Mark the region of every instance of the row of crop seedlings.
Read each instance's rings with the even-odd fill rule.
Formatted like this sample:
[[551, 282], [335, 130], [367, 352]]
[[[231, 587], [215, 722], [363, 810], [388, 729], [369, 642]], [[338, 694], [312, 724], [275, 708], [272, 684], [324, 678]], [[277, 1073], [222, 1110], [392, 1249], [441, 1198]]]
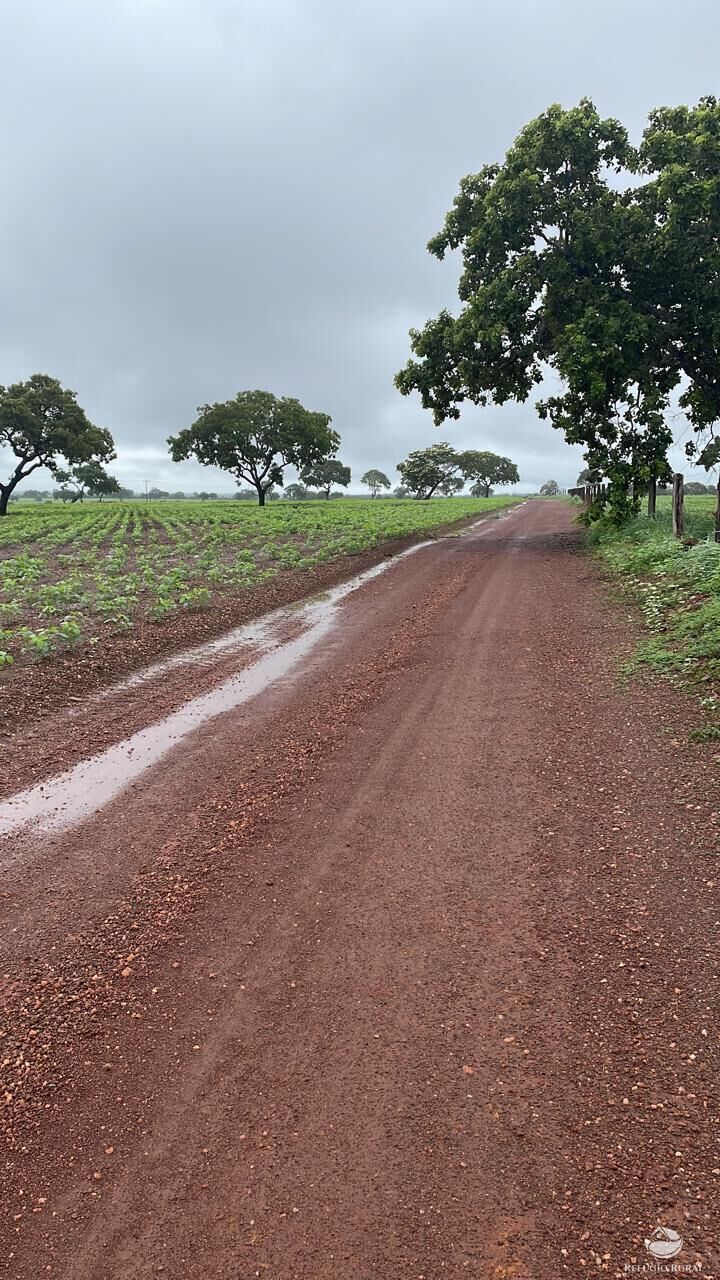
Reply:
[[[7, 667], [21, 654], [43, 658], [79, 642], [88, 628], [94, 632], [98, 622], [115, 630], [129, 627], [143, 602], [152, 618], [158, 621], [179, 609], [200, 607], [210, 602], [209, 588], [193, 584], [191, 566], [166, 567], [167, 557], [176, 553], [172, 545], [144, 546], [147, 523], [137, 520], [131, 511], [121, 509], [106, 518], [77, 517], [71, 529], [54, 526], [42, 534], [41, 555], [24, 552], [0, 561], [3, 600], [0, 604], [0, 667]], [[47, 582], [52, 563], [71, 570], [55, 582]], [[18, 625], [24, 614], [38, 620], [33, 626]], [[110, 538], [111, 546], [103, 555], [100, 547]], [[247, 565], [243, 565], [243, 582], [247, 577]]]

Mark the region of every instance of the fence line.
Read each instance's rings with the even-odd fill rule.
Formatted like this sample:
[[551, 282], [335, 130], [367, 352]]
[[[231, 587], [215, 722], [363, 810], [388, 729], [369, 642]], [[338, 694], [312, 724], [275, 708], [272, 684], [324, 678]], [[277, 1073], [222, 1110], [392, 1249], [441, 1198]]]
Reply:
[[[674, 473], [672, 480], [672, 530], [675, 537], [682, 538], [684, 533], [684, 500], [685, 492], [684, 477], [682, 473]], [[588, 507], [595, 501], [606, 501], [610, 492], [610, 484], [586, 484], [567, 489], [568, 495], [580, 498], [584, 507]], [[648, 486], [647, 494], [648, 502], [648, 517], [654, 520], [656, 513], [657, 480], [653, 477]], [[719, 485], [715, 512], [714, 531], [714, 541], [720, 544], [720, 485]]]

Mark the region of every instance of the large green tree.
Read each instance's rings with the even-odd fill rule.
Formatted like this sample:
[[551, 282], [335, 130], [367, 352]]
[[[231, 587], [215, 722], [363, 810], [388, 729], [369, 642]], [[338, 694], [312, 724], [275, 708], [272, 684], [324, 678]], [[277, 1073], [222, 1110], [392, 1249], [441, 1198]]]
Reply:
[[405, 460], [397, 465], [403, 484], [408, 487], [417, 498], [428, 499], [438, 490], [446, 488], [447, 482], [456, 479], [460, 470], [460, 454], [447, 442], [440, 442], [424, 449], [411, 452]]
[[381, 489], [390, 489], [391, 483], [387, 475], [380, 470], [375, 468], [371, 468], [363, 474], [360, 481], [370, 489], [371, 497], [375, 498]]
[[704, 436], [720, 421], [720, 366], [717, 355], [720, 346], [720, 103], [709, 95], [693, 107], [660, 108], [651, 113], [632, 167], [644, 180], [624, 198], [635, 229], [637, 252], [627, 260], [623, 286], [636, 311], [650, 318], [661, 334], [669, 367], [678, 370], [684, 379], [680, 402], [700, 438], [690, 454], [702, 451]]
[[545, 365], [562, 366], [574, 342], [570, 330], [583, 321], [588, 306], [598, 302], [593, 281], [585, 271], [585, 258], [595, 257], [597, 269], [612, 269], [618, 196], [607, 187], [606, 168], [626, 166], [630, 153], [626, 132], [616, 120], [601, 120], [592, 104], [585, 101], [569, 112], [555, 106], [524, 128], [502, 165], [491, 165], [464, 179], [442, 231], [429, 242], [428, 250], [441, 260], [451, 250], [461, 250], [463, 266], [459, 289], [462, 306], [457, 317], [444, 310], [422, 330], [410, 333], [415, 356], [396, 379], [404, 393], [417, 389], [438, 423], [457, 417], [464, 399], [483, 405], [526, 398], [542, 380]]
[[539, 411], [572, 442], [584, 445], [589, 466], [610, 478], [620, 509], [631, 507], [642, 484], [662, 475], [671, 435], [667, 422], [668, 397], [680, 386], [680, 401], [703, 443], [720, 417], [720, 375], [716, 355], [720, 342], [720, 107], [711, 97], [696, 106], [653, 111], [639, 147], [635, 149], [618, 120], [601, 118], [589, 99], [568, 111], [556, 104], [523, 129], [502, 163], [465, 178], [442, 231], [427, 246], [438, 259], [455, 249], [462, 254], [459, 314], [444, 311], [410, 336], [414, 357], [395, 379], [403, 394], [416, 390], [438, 424], [458, 416], [465, 399], [481, 405], [527, 399], [540, 384], [549, 366], [561, 377], [561, 392], [540, 403]]
[[121, 490], [118, 480], [109, 474], [99, 461], [95, 460], [87, 463], [82, 463], [66, 470], [57, 470], [55, 474], [57, 479], [64, 485], [71, 485], [70, 501], [74, 502], [78, 501], [82, 502], [86, 493], [96, 497], [101, 501], [104, 496], [120, 494]]
[[341, 439], [330, 427], [331, 418], [327, 414], [306, 410], [297, 399], [284, 397], [279, 399], [267, 391], [243, 391], [230, 401], [202, 406], [194, 423], [168, 440], [173, 461], [180, 461], [194, 456], [201, 464], [215, 466], [252, 485], [262, 507], [272, 485], [282, 486], [284, 469], [291, 464], [301, 471], [329, 459], [337, 450]]
[[62, 468], [61, 463], [72, 464], [108, 461], [116, 455], [112, 436], [108, 430], [93, 425], [77, 401], [76, 393], [63, 387], [58, 380], [44, 374], [35, 374], [26, 381], [0, 388], [0, 446], [9, 449], [17, 461], [6, 482], [0, 482], [0, 516], [6, 516], [8, 501], [19, 483], [42, 466], [55, 475]]
[[509, 459], [488, 451], [468, 450], [462, 454], [463, 477], [477, 481], [474, 488], [478, 489], [478, 496], [489, 497], [492, 486], [519, 483], [519, 474], [517, 466]]
[[440, 493], [448, 496], [461, 491], [467, 478], [477, 478], [484, 465], [481, 454], [476, 450], [459, 451], [447, 442], [439, 442], [424, 449], [411, 452], [406, 460], [397, 466], [404, 484], [417, 498], [428, 499], [435, 493]]
[[286, 486], [284, 490], [283, 497], [290, 502], [306, 501], [317, 497], [317, 494], [305, 485], [298, 482], [293, 482]]
[[351, 469], [336, 459], [331, 459], [303, 468], [300, 473], [300, 480], [307, 485], [315, 487], [325, 494], [326, 499], [329, 499], [333, 485], [339, 485], [346, 488], [350, 484], [351, 478]]

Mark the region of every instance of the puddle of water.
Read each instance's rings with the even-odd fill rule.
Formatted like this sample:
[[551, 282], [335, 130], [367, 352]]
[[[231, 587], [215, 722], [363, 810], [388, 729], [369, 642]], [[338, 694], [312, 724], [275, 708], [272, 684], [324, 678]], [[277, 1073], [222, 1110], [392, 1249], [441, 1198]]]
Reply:
[[224, 681], [211, 691], [192, 699], [162, 720], [46, 782], [16, 794], [0, 804], [0, 834], [8, 835], [30, 825], [37, 831], [52, 832], [73, 825], [105, 805], [185, 737], [206, 722], [247, 702], [293, 671], [333, 627], [338, 604], [353, 591], [384, 572], [391, 565], [430, 544], [422, 542], [377, 565], [319, 597], [305, 603], [300, 613], [306, 626], [299, 636], [283, 643], [272, 642], [273, 629], [287, 616], [285, 610], [277, 610], [259, 623], [248, 624], [223, 639], [223, 649], [246, 641], [249, 634], [267, 650], [253, 665]]
[[[261, 618], [242, 625], [224, 635], [163, 659], [129, 676], [116, 684], [93, 695], [90, 701], [101, 701], [138, 687], [184, 665], [194, 665], [237, 650], [248, 649], [266, 651], [277, 644], [276, 635], [279, 622], [305, 614], [309, 603], [332, 599], [333, 593], [331, 589], [308, 599], [295, 601], [270, 612]], [[503, 510], [496, 516], [485, 516], [460, 531], [442, 535], [442, 540], [467, 536], [483, 525], [507, 518], [518, 508], [514, 507]], [[385, 568], [403, 556], [430, 545], [441, 539], [430, 538], [383, 562]], [[365, 575], [358, 575], [353, 581], [352, 590]], [[373, 577], [379, 566], [375, 566], [374, 570], [368, 571]], [[85, 708], [75, 714], [84, 714]]]
[[[0, 804], [0, 835], [10, 835], [28, 827], [40, 832], [55, 832], [76, 824], [102, 808], [189, 734], [206, 722], [247, 702], [293, 672], [329, 632], [336, 621], [337, 607], [348, 595], [405, 558], [438, 542], [434, 539], [418, 543], [328, 591], [292, 607], [277, 609], [260, 620], [243, 625], [224, 636], [153, 666], [106, 691], [106, 696], [142, 683], [178, 665], [248, 645], [256, 647], [258, 660], [210, 691], [191, 700], [165, 718], [49, 780], [14, 795]], [[304, 622], [305, 628], [298, 636], [282, 642], [277, 639], [278, 629], [291, 616]], [[465, 536], [484, 524], [489, 531], [497, 523], [483, 518], [462, 532]]]
[[243, 625], [221, 637], [205, 642], [198, 646], [170, 656], [133, 674], [125, 679], [93, 695], [92, 702], [101, 701], [141, 686], [172, 670], [185, 665], [194, 665], [232, 651], [247, 648], [263, 650], [272, 646], [275, 614], [271, 613], [260, 619]]

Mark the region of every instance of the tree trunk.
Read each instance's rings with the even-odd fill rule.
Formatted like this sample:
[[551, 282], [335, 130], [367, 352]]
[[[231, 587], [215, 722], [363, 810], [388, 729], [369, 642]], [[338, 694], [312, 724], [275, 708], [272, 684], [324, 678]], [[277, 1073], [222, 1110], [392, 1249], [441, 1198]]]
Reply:
[[720, 478], [719, 476], [717, 487], [717, 493], [715, 515], [714, 540], [716, 543], [720, 543]]
[[257, 487], [259, 506], [265, 506], [265, 489], [260, 486]]
[[650, 478], [648, 490], [648, 517], [655, 520], [656, 512], [657, 477], [653, 474]]
[[0, 517], [5, 516], [7, 513], [8, 502], [12, 491], [10, 486], [0, 485]]

